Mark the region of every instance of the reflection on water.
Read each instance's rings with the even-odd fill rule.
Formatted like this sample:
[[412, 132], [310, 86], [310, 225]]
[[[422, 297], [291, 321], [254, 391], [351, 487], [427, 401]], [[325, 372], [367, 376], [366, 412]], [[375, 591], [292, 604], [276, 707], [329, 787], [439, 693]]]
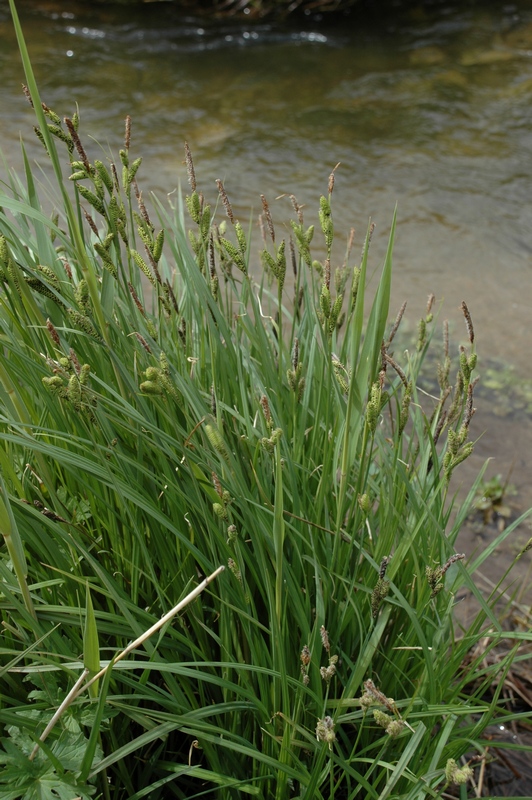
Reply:
[[[271, 199], [292, 191], [307, 207], [308, 222], [314, 221], [316, 199], [326, 188], [328, 174], [338, 161], [335, 203], [336, 230], [347, 232], [353, 223], [362, 236], [368, 215], [378, 222], [374, 257], [381, 258], [394, 204], [399, 203], [399, 224], [395, 258], [395, 304], [407, 297], [413, 322], [421, 314], [429, 291], [445, 300], [444, 313], [455, 320], [455, 340], [464, 334], [456, 307], [466, 298], [475, 320], [481, 359], [488, 354], [516, 366], [518, 377], [528, 350], [531, 305], [532, 213], [532, 10], [528, 1], [475, 8], [452, 2], [390, 14], [356, 10], [340, 24], [332, 25], [310, 18], [296, 27], [187, 18], [170, 5], [149, 4], [128, 13], [121, 7], [86, 8], [84, 4], [45, 0], [21, 5], [22, 18], [43, 98], [61, 114], [70, 114], [78, 101], [84, 128], [116, 152], [121, 142], [124, 115], [133, 114], [133, 150], [143, 155], [149, 187], [166, 193], [185, 180], [182, 141], [189, 140], [204, 193], [215, 197], [214, 178], [222, 177], [238, 213], [245, 218], [261, 190]], [[29, 140], [33, 118], [19, 91], [22, 75], [7, 10], [0, 5], [1, 145], [10, 163], [20, 163], [17, 142], [21, 129]], [[516, 459], [513, 478], [532, 505], [532, 491], [526, 480], [532, 470], [530, 414], [522, 409], [503, 419], [478, 445], [478, 461], [496, 451], [500, 455], [493, 471], [502, 472]], [[279, 219], [287, 218], [289, 210], [286, 198], [273, 206]], [[479, 435], [492, 419], [480, 412], [475, 419]]]

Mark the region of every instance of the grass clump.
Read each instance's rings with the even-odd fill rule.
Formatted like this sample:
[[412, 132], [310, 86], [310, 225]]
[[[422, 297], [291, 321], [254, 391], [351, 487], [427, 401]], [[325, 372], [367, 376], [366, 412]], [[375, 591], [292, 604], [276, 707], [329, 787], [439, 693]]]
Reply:
[[[13, 3], [12, 9], [41, 140], [51, 160], [58, 189], [38, 190], [27, 158], [24, 183], [13, 177], [0, 195], [0, 332], [3, 354], [0, 366], [1, 553], [3, 642], [1, 789], [3, 797], [178, 797], [344, 798], [433, 797], [474, 777], [473, 765], [459, 762], [464, 754], [483, 753], [483, 731], [496, 715], [507, 724], [515, 716], [487, 693], [495, 674], [480, 657], [463, 672], [464, 657], [483, 636], [489, 651], [505, 637], [489, 602], [482, 599], [475, 623], [461, 631], [452, 619], [456, 590], [464, 585], [476, 593], [471, 565], [455, 549], [455, 539], [474, 499], [478, 481], [461, 505], [448, 498], [450, 477], [473, 448], [469, 438], [476, 359], [472, 323], [464, 303], [469, 345], [457, 352], [455, 382], [450, 385], [451, 349], [445, 336], [437, 397], [426, 398], [418, 385], [419, 371], [434, 329], [431, 298], [411, 353], [392, 352], [400, 317], [388, 325], [395, 220], [375, 297], [367, 310], [369, 227], [359, 261], [353, 263], [349, 245], [342, 265], [335, 270], [334, 171], [319, 207], [322, 261], [311, 256], [312, 233], [295, 198], [291, 233], [279, 239], [266, 197], [262, 199], [262, 274], [250, 275], [251, 235], [235, 217], [225, 187], [218, 182], [219, 209], [198, 190], [191, 151], [185, 150], [190, 189], [183, 205], [155, 203], [149, 214], [136, 182], [140, 160], [131, 152], [129, 119], [119, 162], [88, 159], [76, 115], [65, 121], [41, 103]], [[514, 651], [496, 669], [508, 669]]]

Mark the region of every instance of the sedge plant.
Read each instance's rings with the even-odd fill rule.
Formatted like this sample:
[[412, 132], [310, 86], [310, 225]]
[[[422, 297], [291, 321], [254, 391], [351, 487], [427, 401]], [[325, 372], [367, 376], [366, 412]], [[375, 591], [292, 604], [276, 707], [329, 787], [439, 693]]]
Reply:
[[[488, 552], [472, 563], [455, 549], [455, 541], [475, 496], [480, 477], [460, 504], [450, 495], [449, 481], [473, 447], [470, 436], [476, 364], [473, 324], [464, 302], [465, 345], [453, 352], [447, 332], [439, 345], [431, 298], [410, 351], [393, 352], [402, 314], [388, 323], [395, 219], [376, 291], [368, 300], [370, 224], [357, 260], [350, 241], [340, 259], [334, 223], [334, 171], [320, 203], [316, 236], [294, 196], [290, 231], [277, 232], [267, 198], [262, 198], [260, 268], [254, 255], [251, 228], [237, 220], [222, 182], [212, 200], [198, 190], [191, 150], [184, 148], [190, 188], [183, 201], [146, 203], [136, 181], [141, 159], [131, 149], [129, 118], [120, 157], [87, 155], [78, 115], [63, 119], [41, 101], [14, 6], [10, 3], [39, 135], [54, 176], [40, 186], [23, 147], [25, 178], [12, 175], [0, 191], [0, 470], [2, 621], [0, 796], [7, 798], [259, 797], [265, 800], [435, 797], [474, 779], [475, 757], [483, 758], [484, 731], [496, 716], [506, 724], [520, 716], [500, 704], [501, 662], [493, 668], [479, 658], [464, 669], [465, 657], [483, 636], [488, 651], [506, 637], [493, 611], [498, 593], [486, 600], [475, 588], [474, 572]], [[479, 614], [467, 628], [455, 621], [456, 591], [464, 585], [478, 597]], [[421, 367], [428, 347], [441, 348], [437, 395], [425, 395]], [[515, 647], [501, 663], [504, 674], [515, 654]]]

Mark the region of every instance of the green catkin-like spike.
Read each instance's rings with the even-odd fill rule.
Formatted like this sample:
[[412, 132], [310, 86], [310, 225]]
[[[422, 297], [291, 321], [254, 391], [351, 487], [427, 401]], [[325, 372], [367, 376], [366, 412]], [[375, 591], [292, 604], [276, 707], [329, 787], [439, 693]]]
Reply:
[[431, 590], [431, 599], [435, 597], [444, 588], [444, 584], [441, 581], [442, 575], [442, 571], [441, 567], [432, 568], [427, 565], [425, 573], [429, 586]]
[[95, 187], [97, 196], [102, 201], [105, 196], [105, 191], [104, 184], [99, 175], [95, 172], [92, 177], [94, 186]]
[[78, 304], [83, 310], [87, 312], [90, 306], [90, 297], [88, 284], [86, 280], [82, 279], [78, 284], [75, 291], [75, 299]]
[[160, 367], [162, 371], [165, 375], [169, 376], [170, 372], [169, 363], [167, 357], [165, 353], [161, 351], [160, 355], [159, 356], [159, 361]]
[[3, 234], [0, 234], [0, 265], [5, 268], [8, 266], [9, 256], [9, 251], [6, 238]]
[[276, 263], [276, 276], [278, 280], [279, 289], [282, 290], [284, 283], [286, 272], [285, 240], [283, 239], [280, 244], [278, 248]]
[[48, 388], [52, 392], [62, 397], [66, 397], [67, 390], [64, 384], [62, 379], [58, 376], [54, 376], [52, 377], [43, 377], [42, 380], [43, 385]]
[[119, 149], [119, 154], [121, 162], [124, 167], [129, 167], [129, 157], [127, 152], [125, 149], [121, 149], [120, 151]]
[[152, 252], [153, 257], [156, 263], [158, 263], [161, 257], [164, 243], [165, 233], [163, 228], [157, 235], [154, 242]]
[[114, 187], [112, 178], [109, 172], [106, 167], [101, 160], [94, 160], [94, 166], [96, 171], [99, 177], [107, 189], [110, 195], [112, 195]]
[[49, 156], [49, 154], [44, 137], [42, 133], [42, 132], [38, 126], [34, 126], [34, 128], [33, 129], [37, 137], [40, 141], [46, 152]]
[[262, 437], [260, 441], [262, 446], [270, 455], [274, 453], [275, 447], [274, 443], [270, 439], [266, 437]]
[[326, 226], [326, 221], [330, 218], [331, 214], [331, 208], [329, 200], [324, 196], [320, 196], [320, 202], [319, 217], [323, 232], [325, 233], [324, 227]]
[[88, 317], [73, 309], [68, 309], [68, 314], [73, 324], [93, 338], [94, 338], [100, 342], [102, 342], [101, 338], [98, 334], [92, 323]]
[[129, 242], [126, 227], [123, 218], [118, 218], [116, 222], [116, 227], [119, 234], [122, 240], [126, 246], [129, 246]]
[[450, 358], [447, 355], [444, 360], [443, 364], [438, 364], [437, 369], [438, 383], [440, 388], [442, 392], [446, 390], [449, 385], [449, 375], [451, 364]]
[[51, 285], [58, 290], [60, 289], [60, 283], [59, 279], [54, 271], [49, 267], [41, 265], [37, 265], [36, 268], [44, 277], [47, 281]]
[[105, 208], [104, 204], [101, 199], [85, 186], [81, 184], [77, 187], [79, 192], [86, 201], [99, 213], [103, 216], [105, 216]]
[[329, 327], [329, 331], [332, 333], [335, 329], [337, 325], [339, 316], [341, 311], [343, 300], [343, 294], [339, 294], [335, 300], [330, 312]]
[[469, 457], [473, 451], [474, 447], [473, 441], [468, 443], [464, 444], [462, 448], [452, 461], [449, 467], [449, 474], [461, 463]]
[[314, 232], [314, 226], [310, 226], [306, 233], [302, 230], [302, 225], [297, 223], [293, 220], [291, 220], [291, 225], [295, 235], [298, 249], [301, 257], [308, 267], [312, 267], [312, 263], [309, 246]]
[[418, 338], [416, 348], [418, 352], [422, 351], [426, 343], [426, 320], [423, 318], [421, 318], [418, 323]]
[[236, 220], [235, 225], [235, 231], [238, 242], [239, 247], [243, 257], [245, 256], [247, 248], [247, 243], [244, 231], [240, 222]]
[[171, 380], [164, 372], [160, 374], [159, 379], [160, 384], [162, 385], [164, 389], [176, 402], [180, 403], [181, 399]]
[[219, 292], [219, 280], [217, 275], [214, 275], [210, 280], [210, 287], [213, 298], [216, 302], [218, 300]]
[[121, 212], [117, 198], [114, 195], [109, 201], [108, 207], [108, 211], [109, 219], [112, 225], [116, 226], [117, 220], [120, 217], [125, 217]]
[[188, 237], [193, 251], [196, 256], [199, 256], [201, 250], [202, 244], [201, 240], [192, 230], [188, 230]]
[[74, 112], [72, 116], [72, 124], [75, 131], [77, 132], [79, 128], [80, 120], [79, 114], [78, 112]]
[[228, 452], [222, 436], [219, 430], [216, 426], [216, 424], [207, 423], [205, 427], [207, 437], [213, 448], [227, 461], [228, 459]]
[[468, 361], [468, 366], [471, 374], [475, 368], [477, 363], [477, 353], [473, 353], [469, 356]]
[[312, 261], [312, 267], [320, 278], [324, 277], [323, 276], [324, 270], [323, 264], [320, 261], [316, 260]]
[[45, 115], [56, 125], [61, 126], [62, 122], [61, 118], [51, 109], [44, 103], [42, 103], [42, 108]]
[[275, 260], [265, 248], [260, 254], [261, 260], [266, 271], [266, 272], [270, 272], [276, 275], [277, 264]]
[[68, 383], [67, 392], [67, 398], [72, 404], [75, 410], [80, 410], [81, 406], [81, 387], [80, 382], [76, 374], [73, 374], [70, 378]]
[[244, 260], [240, 251], [237, 247], [224, 237], [220, 237], [219, 241], [221, 245], [229, 256], [233, 261], [237, 267], [243, 274], [247, 274], [247, 268]]
[[371, 509], [372, 505], [371, 499], [369, 494], [365, 493], [358, 496], [357, 501], [360, 508], [364, 514], [368, 514]]
[[[242, 575], [237, 563], [232, 558], [228, 558], [228, 567], [229, 569], [243, 587]], [[250, 602], [248, 598], [246, 598], [246, 602]]]
[[283, 432], [281, 428], [276, 428], [273, 432], [271, 436], [271, 440], [274, 445], [275, 445], [279, 442], [282, 437]]
[[228, 519], [228, 515], [226, 510], [222, 504], [215, 502], [217, 503], [213, 503], [213, 512], [214, 512], [216, 516], [223, 520], [227, 520]]
[[391, 719], [391, 720], [387, 727], [386, 726], [386, 731], [390, 738], [395, 738], [400, 735], [404, 728], [405, 724], [404, 720], [395, 719]]
[[471, 370], [469, 366], [468, 358], [466, 352], [462, 349], [460, 352], [459, 361], [461, 370], [466, 384], [468, 383], [471, 375]]
[[[19, 279], [19, 271], [14, 261], [9, 257], [7, 267], [7, 273], [19, 295], [21, 294], [21, 291]], [[37, 282], [41, 285], [40, 282], [41, 281]]]
[[330, 716], [327, 716], [322, 719], [319, 719], [316, 728], [316, 737], [318, 741], [322, 741], [327, 743], [332, 750], [332, 744], [336, 739], [336, 735], [334, 731], [334, 726], [335, 724], [333, 720]]
[[347, 281], [348, 273], [347, 268], [345, 265], [344, 267], [335, 269], [335, 286], [337, 293], [342, 295], [345, 293], [345, 289]]
[[333, 370], [336, 378], [344, 394], [347, 394], [349, 391], [349, 384], [346, 371], [344, 366], [337, 358], [333, 358], [332, 361]]
[[71, 161], [70, 165], [73, 170], [79, 171], [83, 171], [88, 178], [89, 174], [83, 161], [75, 160], [72, 161]]
[[189, 214], [191, 218], [195, 223], [199, 225], [201, 221], [201, 201], [197, 192], [195, 190], [190, 196], [186, 195], [185, 200]]
[[151, 252], [153, 247], [153, 239], [151, 234], [144, 225], [139, 225], [137, 229], [140, 237], [146, 248]]
[[371, 606], [373, 619], [376, 619], [382, 602], [389, 592], [389, 581], [379, 577], [375, 586], [371, 596]]
[[450, 406], [447, 420], [449, 425], [452, 425], [460, 416], [462, 406], [464, 389], [464, 378], [461, 370], [458, 370], [453, 400], [451, 406]]
[[156, 281], [150, 269], [140, 254], [135, 250], [130, 250], [130, 253], [139, 268], [145, 275], [153, 286], [156, 287]]
[[56, 296], [53, 291], [49, 288], [37, 278], [25, 277], [25, 281], [33, 290], [46, 297], [53, 301], [58, 302]]
[[450, 429], [448, 432], [448, 452], [454, 457], [458, 451], [460, 444], [460, 440], [458, 434], [454, 430]]
[[68, 180], [72, 181], [76, 181], [84, 179], [87, 177], [86, 171], [84, 170], [82, 171], [78, 171], [69, 176]]
[[331, 314], [331, 296], [330, 291], [324, 283], [322, 286], [320, 297], [320, 307], [324, 318], [328, 320]]
[[159, 384], [151, 381], [145, 381], [140, 384], [140, 389], [143, 393], [153, 395], [162, 395], [164, 390]]
[[103, 242], [103, 247], [107, 250], [109, 250], [114, 238], [115, 238], [115, 233], [111, 232], [106, 235], [106, 236]]
[[110, 257], [107, 249], [103, 245], [99, 243], [95, 243], [94, 247], [96, 251], [101, 257], [104, 268], [116, 279], [118, 275], [117, 269], [115, 265], [112, 261]]
[[103, 244], [99, 242], [95, 242], [94, 244], [94, 248], [97, 253], [101, 256], [102, 260], [109, 260], [109, 254], [107, 248], [105, 248]]
[[203, 209], [201, 216], [200, 227], [200, 232], [203, 239], [207, 238], [209, 234], [211, 221], [211, 210], [209, 205], [206, 205]]
[[69, 152], [73, 152], [74, 148], [74, 143], [70, 135], [68, 134], [60, 127], [51, 123], [47, 125], [49, 131], [55, 136], [66, 144], [68, 148]]
[[468, 764], [461, 768], [460, 769], [454, 759], [448, 759], [446, 763], [445, 772], [445, 777], [448, 784], [451, 783], [458, 785], [462, 785], [472, 778], [473, 774], [473, 770]]
[[353, 275], [351, 293], [351, 309], [353, 310], [355, 306], [358, 295], [359, 284], [361, 271], [359, 267], [353, 267]]
[[146, 327], [149, 334], [152, 339], [156, 340], [157, 338], [157, 331], [154, 324], [153, 323], [150, 319], [146, 319]]
[[330, 252], [334, 234], [334, 229], [331, 216], [331, 207], [327, 198], [323, 196], [320, 199], [320, 204], [319, 217], [321, 226], [325, 239], [328, 252]]
[[399, 418], [398, 431], [398, 436], [401, 436], [406, 426], [408, 420], [410, 403], [411, 403], [412, 393], [412, 384], [409, 382], [409, 386], [406, 390], [403, 397]]
[[454, 759], [451, 758], [446, 761], [445, 772], [446, 782], [450, 784], [453, 780], [454, 775], [458, 767]]
[[293, 369], [288, 369], [286, 375], [287, 373], [287, 379], [289, 387], [291, 391], [295, 392], [297, 387], [297, 382], [296, 373]]
[[80, 385], [85, 386], [88, 382], [90, 374], [90, 365], [84, 363], [80, 371], [79, 379]]
[[372, 385], [369, 402], [367, 403], [366, 414], [366, 423], [371, 434], [375, 433], [381, 406], [381, 390], [380, 385], [378, 382]]
[[381, 727], [386, 729], [391, 721], [392, 721], [392, 717], [387, 714], [379, 709], [374, 709], [373, 714], [374, 719], [377, 724]]

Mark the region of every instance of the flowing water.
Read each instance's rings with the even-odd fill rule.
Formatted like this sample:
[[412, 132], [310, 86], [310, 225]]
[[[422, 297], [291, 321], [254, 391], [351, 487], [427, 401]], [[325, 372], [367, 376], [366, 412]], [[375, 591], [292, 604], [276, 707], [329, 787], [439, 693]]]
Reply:
[[[133, 155], [143, 155], [144, 188], [169, 193], [187, 179], [183, 162], [183, 140], [191, 145], [201, 188], [212, 199], [216, 198], [215, 178], [222, 177], [240, 217], [246, 219], [252, 205], [258, 212], [260, 191], [268, 196], [276, 219], [288, 218], [288, 199], [273, 199], [291, 191], [306, 205], [307, 222], [314, 222], [318, 196], [326, 191], [329, 172], [337, 164], [334, 210], [337, 232], [356, 227], [360, 247], [369, 215], [378, 224], [372, 245], [374, 265], [382, 258], [394, 205], [398, 204], [398, 229], [395, 252], [394, 304], [407, 300], [410, 325], [422, 314], [429, 291], [444, 301], [441, 317], [450, 317], [454, 348], [466, 336], [458, 305], [465, 298], [475, 321], [483, 389], [479, 391], [472, 435], [480, 437], [471, 461], [461, 472], [467, 482], [488, 456], [495, 456], [487, 474], [509, 474], [517, 489], [516, 508], [532, 506], [532, 378], [530, 366], [530, 318], [532, 307], [532, 9], [528, 0], [472, 6], [451, 2], [388, 12], [361, 8], [335, 25], [315, 17], [289, 25], [192, 18], [161, 2], [134, 9], [48, 0], [20, 3], [20, 12], [43, 99], [61, 114], [71, 114], [79, 102], [83, 129], [116, 153], [121, 144], [124, 115], [133, 115]], [[9, 163], [20, 167], [19, 134], [31, 142], [32, 114], [20, 92], [23, 76], [5, 0], [0, 0], [0, 146]], [[510, 558], [531, 533], [526, 527], [515, 533], [506, 555]]]

